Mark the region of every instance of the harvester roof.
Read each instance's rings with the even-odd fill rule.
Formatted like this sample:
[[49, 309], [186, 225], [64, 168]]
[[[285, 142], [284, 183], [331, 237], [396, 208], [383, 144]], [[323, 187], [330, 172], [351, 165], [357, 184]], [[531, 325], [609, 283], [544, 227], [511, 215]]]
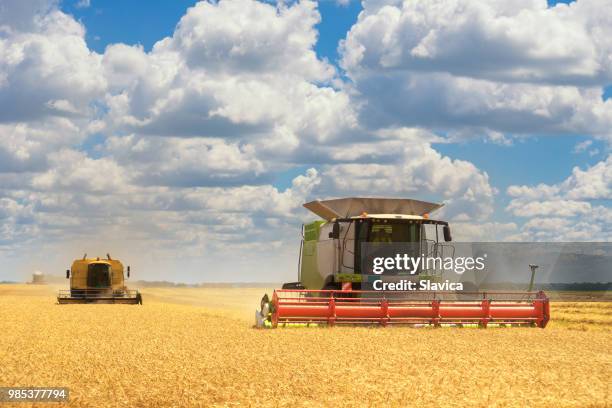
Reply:
[[77, 259], [73, 262], [77, 262], [89, 264], [106, 264], [110, 265], [114, 260], [103, 259], [97, 258], [87, 258], [83, 259]]
[[384, 198], [369, 198], [351, 197], [346, 198], [327, 200], [317, 200], [304, 204], [304, 207], [321, 217], [329, 221], [335, 218], [349, 218], [359, 216], [364, 213], [373, 214], [382, 214], [390, 216], [399, 215], [414, 216], [419, 218], [442, 207], [444, 204], [433, 203], [410, 199]]

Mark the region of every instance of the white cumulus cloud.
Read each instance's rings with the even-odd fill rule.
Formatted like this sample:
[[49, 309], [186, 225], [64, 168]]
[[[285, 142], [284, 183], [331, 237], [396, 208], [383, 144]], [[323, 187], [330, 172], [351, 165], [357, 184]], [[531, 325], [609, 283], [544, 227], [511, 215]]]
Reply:
[[585, 169], [574, 168], [571, 175], [562, 182], [554, 185], [540, 184], [534, 187], [513, 185], [508, 188], [507, 193], [512, 199], [506, 209], [514, 215], [528, 219], [514, 239], [528, 240], [532, 239], [545, 240], [565, 241], [582, 240], [607, 241], [612, 239], [612, 211], [609, 205], [612, 194], [612, 154], [607, 159]]
[[581, 1], [549, 7], [545, 0], [531, 0], [507, 2], [470, 0], [399, 1], [365, 0], [363, 11], [341, 45], [342, 65], [351, 79], [359, 100], [363, 102], [362, 120], [370, 126], [378, 128], [382, 124], [401, 126], [425, 126], [444, 130], [448, 135], [480, 137], [520, 134], [524, 135], [561, 133], [590, 134], [610, 141], [612, 120], [612, 101], [602, 101], [602, 88], [612, 81], [612, 47], [608, 38], [612, 37], [612, 10], [607, 1]]

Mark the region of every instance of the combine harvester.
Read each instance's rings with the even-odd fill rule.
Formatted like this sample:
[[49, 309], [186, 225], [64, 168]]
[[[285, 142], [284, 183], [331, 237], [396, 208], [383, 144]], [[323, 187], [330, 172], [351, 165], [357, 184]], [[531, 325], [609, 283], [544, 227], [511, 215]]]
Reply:
[[[107, 253], [107, 259], [89, 258], [85, 254], [83, 258], [74, 261], [70, 270], [66, 270], [66, 278], [70, 280], [70, 290], [60, 290], [57, 298], [58, 304], [93, 303], [142, 304], [142, 295], [136, 290], [130, 290], [126, 288], [124, 281], [124, 266], [119, 260], [113, 259]], [[130, 277], [130, 267], [127, 266], [127, 277]]]
[[441, 282], [442, 274], [434, 270], [420, 269], [413, 274], [395, 273], [391, 275], [373, 274], [367, 267], [367, 246], [377, 242], [389, 243], [396, 246], [404, 246], [415, 253], [436, 257], [454, 257], [450, 228], [447, 222], [429, 218], [429, 214], [443, 205], [410, 199], [345, 198], [323, 201], [312, 201], [303, 206], [322, 218], [304, 226], [300, 257], [298, 281], [283, 284], [282, 289], [274, 291], [271, 300], [267, 294], [261, 299], [261, 309], [256, 311], [256, 327], [276, 327], [280, 325], [335, 325], [339, 324], [368, 325], [459, 326], [473, 325], [478, 327], [518, 325], [544, 328], [549, 320], [549, 299], [543, 292], [524, 292], [478, 292], [475, 286], [473, 291], [380, 290], [380, 281], [391, 283], [413, 281], [417, 287], [422, 281]]

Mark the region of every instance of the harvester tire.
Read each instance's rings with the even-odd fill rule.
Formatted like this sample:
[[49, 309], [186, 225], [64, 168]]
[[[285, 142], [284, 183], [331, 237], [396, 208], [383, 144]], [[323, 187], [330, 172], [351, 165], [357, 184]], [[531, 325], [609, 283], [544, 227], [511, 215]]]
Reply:
[[356, 297], [356, 295], [357, 294], [348, 292], [342, 293], [340, 292], [342, 288], [342, 284], [338, 282], [327, 282], [329, 283], [325, 284], [322, 290], [331, 290], [338, 291], [333, 294], [334, 298], [349, 298]]
[[322, 289], [323, 290], [340, 290], [341, 288], [340, 284], [335, 282], [328, 282], [330, 283], [326, 283]]
[[282, 289], [297, 290], [303, 290], [307, 288], [300, 282], [289, 282], [287, 283], [283, 283], [282, 288]]

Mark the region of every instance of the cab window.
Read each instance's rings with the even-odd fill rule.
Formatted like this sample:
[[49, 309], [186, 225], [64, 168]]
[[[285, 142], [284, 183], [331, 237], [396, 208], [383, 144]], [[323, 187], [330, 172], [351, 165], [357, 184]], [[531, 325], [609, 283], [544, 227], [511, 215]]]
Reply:
[[375, 242], [388, 243], [399, 242], [420, 242], [420, 237], [421, 225], [416, 223], [373, 223], [371, 227], [368, 242]]

